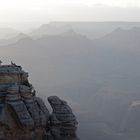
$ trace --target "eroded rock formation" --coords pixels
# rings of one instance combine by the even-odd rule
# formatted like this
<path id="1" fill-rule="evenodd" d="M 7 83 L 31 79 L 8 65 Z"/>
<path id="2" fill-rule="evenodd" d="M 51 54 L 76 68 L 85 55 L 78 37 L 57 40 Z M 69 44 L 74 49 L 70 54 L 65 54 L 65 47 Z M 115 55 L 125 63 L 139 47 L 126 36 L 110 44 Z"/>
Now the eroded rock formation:
<path id="1" fill-rule="evenodd" d="M 140 114 L 140 100 L 136 100 L 138 101 L 133 101 L 130 105 L 128 109 L 124 118 L 123 123 L 122 121 L 121 131 L 125 133 L 139 133 L 140 127 L 140 120 L 139 122 Z"/>
<path id="2" fill-rule="evenodd" d="M 52 108 L 53 112 L 51 114 L 48 110 L 41 98 L 37 97 L 36 96 L 35 91 L 33 87 L 28 81 L 28 73 L 27 73 L 23 71 L 21 66 L 18 66 L 14 64 L 10 64 L 12 65 L 0 65 L 0 140 L 78 140 L 77 135 L 76 137 L 77 122 L 76 118 L 72 112 L 71 108 L 68 106 L 66 102 L 60 99 L 56 96 L 52 96 L 48 98 L 48 100 Z"/>

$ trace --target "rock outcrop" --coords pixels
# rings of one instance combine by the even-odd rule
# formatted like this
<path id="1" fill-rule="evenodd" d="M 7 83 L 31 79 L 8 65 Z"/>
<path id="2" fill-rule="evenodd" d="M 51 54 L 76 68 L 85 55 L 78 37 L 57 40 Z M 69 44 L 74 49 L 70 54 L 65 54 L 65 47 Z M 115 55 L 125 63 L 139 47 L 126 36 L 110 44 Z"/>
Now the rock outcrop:
<path id="1" fill-rule="evenodd" d="M 123 123 L 122 121 L 121 131 L 125 133 L 139 133 L 140 127 L 140 120 L 139 122 L 140 114 L 140 100 L 136 101 L 133 101 L 129 107 L 126 113 L 126 116 L 124 118 Z"/>
<path id="2" fill-rule="evenodd" d="M 21 66 L 18 66 L 12 63 L 11 65 L 0 65 L 0 140 L 78 140 L 77 136 L 76 135 L 77 123 L 78 125 L 76 118 L 72 112 L 71 108 L 68 106 L 66 102 L 60 99 L 56 96 L 52 96 L 48 98 L 48 100 L 52 108 L 52 113 L 50 113 L 46 106 L 41 98 L 37 97 L 34 89 L 32 85 L 29 83 L 28 78 L 28 73 L 27 73 L 23 71 Z"/>
<path id="3" fill-rule="evenodd" d="M 55 138 L 55 139 L 59 139 L 62 138 L 64 140 L 70 139 L 71 140 L 76 140 L 76 136 L 75 131 L 76 133 L 76 128 L 77 122 L 75 117 L 72 112 L 71 108 L 69 107 L 65 101 L 61 100 L 57 97 L 55 96 L 51 96 L 53 97 L 49 97 L 48 100 L 50 104 L 52 107 L 53 111 L 50 117 L 50 124 L 52 125 L 50 125 L 52 133 Z"/>

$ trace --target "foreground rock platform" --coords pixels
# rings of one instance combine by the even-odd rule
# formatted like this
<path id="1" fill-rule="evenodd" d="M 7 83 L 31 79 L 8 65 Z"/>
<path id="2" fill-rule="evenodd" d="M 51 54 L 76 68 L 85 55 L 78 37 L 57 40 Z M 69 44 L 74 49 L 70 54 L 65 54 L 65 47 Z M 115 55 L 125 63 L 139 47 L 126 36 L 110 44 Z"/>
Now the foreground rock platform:
<path id="1" fill-rule="evenodd" d="M 48 97 L 48 101 L 50 104 L 52 108 L 52 113 L 50 113 L 42 99 L 38 97 L 36 97 L 36 92 L 31 84 L 29 83 L 28 78 L 28 73 L 23 71 L 21 66 L 16 66 L 18 65 L 11 63 L 13 64 L 7 65 L 0 65 L 0 140 L 79 140 L 76 135 L 77 125 L 78 124 L 75 116 L 72 112 L 72 109 L 68 106 L 67 102 L 60 99 L 59 97 L 55 96 Z"/>

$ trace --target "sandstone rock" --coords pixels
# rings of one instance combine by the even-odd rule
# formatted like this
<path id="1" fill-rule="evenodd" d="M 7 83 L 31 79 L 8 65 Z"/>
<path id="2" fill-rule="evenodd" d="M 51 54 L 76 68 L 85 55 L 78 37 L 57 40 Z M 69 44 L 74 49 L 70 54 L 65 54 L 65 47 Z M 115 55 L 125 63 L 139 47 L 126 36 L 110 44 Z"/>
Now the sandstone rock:
<path id="1" fill-rule="evenodd" d="M 76 118 L 72 112 L 71 108 L 68 106 L 66 102 L 62 100 L 55 96 L 52 96 L 48 98 L 48 100 L 51 106 L 52 106 L 53 112 L 50 114 L 45 104 L 41 98 L 37 97 L 36 98 L 34 87 L 29 83 L 28 78 L 28 73 L 27 73 L 23 71 L 21 66 L 17 66 L 16 64 L 12 64 L 10 65 L 0 65 L 0 139 L 3 140 L 77 140 L 76 132 L 77 126 L 77 122 Z"/>
<path id="2" fill-rule="evenodd" d="M 48 98 L 48 100 L 50 104 L 52 107 L 53 111 L 50 118 L 51 128 L 52 133 L 55 137 L 55 139 L 59 139 L 61 138 L 65 140 L 74 140 L 78 139 L 76 137 L 76 133 L 75 133 L 77 128 L 76 127 L 77 123 L 76 118 L 72 112 L 71 108 L 68 106 L 66 102 L 60 99 L 56 96 L 52 96 Z"/>

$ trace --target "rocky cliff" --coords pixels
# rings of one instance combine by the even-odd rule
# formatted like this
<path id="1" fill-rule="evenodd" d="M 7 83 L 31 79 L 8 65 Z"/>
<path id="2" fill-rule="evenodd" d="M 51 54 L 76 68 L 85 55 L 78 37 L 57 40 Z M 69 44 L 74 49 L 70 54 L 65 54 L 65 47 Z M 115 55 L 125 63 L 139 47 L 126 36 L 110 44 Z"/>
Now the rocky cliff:
<path id="1" fill-rule="evenodd" d="M 28 78 L 28 73 L 27 73 L 23 71 L 21 66 L 18 66 L 12 63 L 11 65 L 0 65 L 0 140 L 78 140 L 77 136 L 76 135 L 77 124 L 78 124 L 75 116 L 72 112 L 71 108 L 66 104 L 68 103 L 64 101 L 59 98 L 60 97 L 54 96 L 48 97 L 48 101 L 50 104 L 52 108 L 52 113 L 50 113 L 41 98 L 37 97 L 36 98 L 36 93 L 32 85 L 29 83 Z"/>

